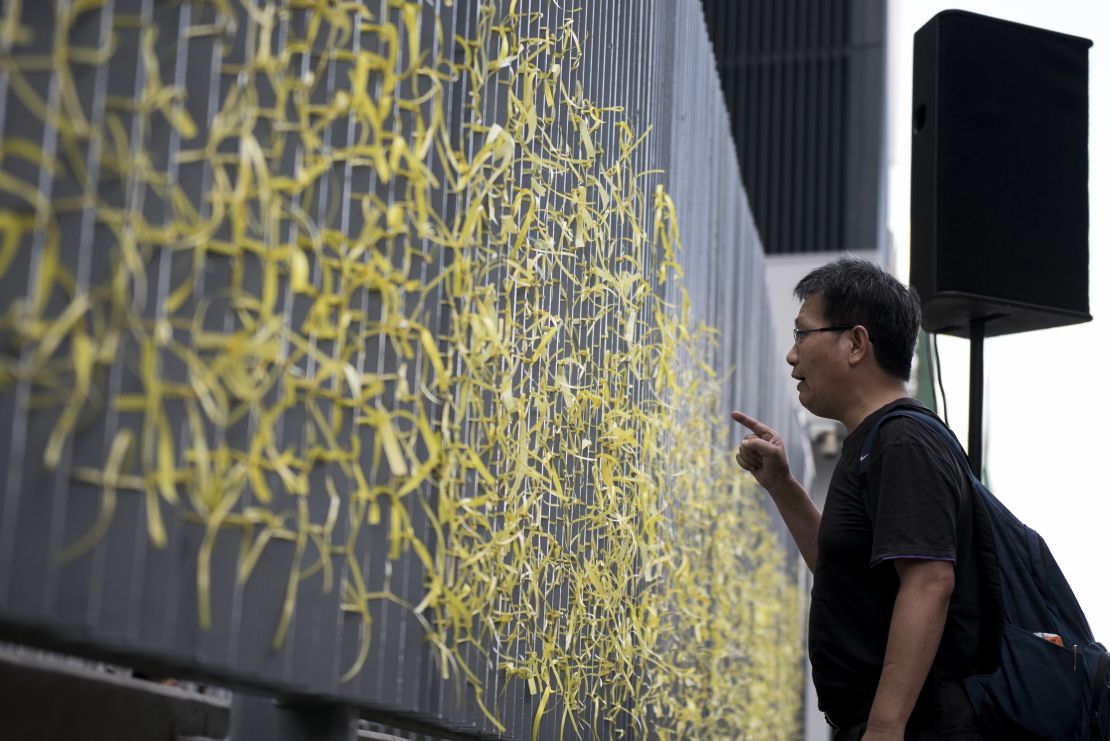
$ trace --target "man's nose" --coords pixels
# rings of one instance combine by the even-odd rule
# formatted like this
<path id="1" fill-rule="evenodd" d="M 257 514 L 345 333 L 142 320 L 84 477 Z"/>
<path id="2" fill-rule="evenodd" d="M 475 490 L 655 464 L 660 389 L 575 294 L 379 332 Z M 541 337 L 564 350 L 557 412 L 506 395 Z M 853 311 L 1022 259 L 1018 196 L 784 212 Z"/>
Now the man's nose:
<path id="1" fill-rule="evenodd" d="M 791 367 L 795 366 L 798 361 L 797 349 L 797 345 L 795 343 L 788 352 L 786 356 L 786 361 Z"/>

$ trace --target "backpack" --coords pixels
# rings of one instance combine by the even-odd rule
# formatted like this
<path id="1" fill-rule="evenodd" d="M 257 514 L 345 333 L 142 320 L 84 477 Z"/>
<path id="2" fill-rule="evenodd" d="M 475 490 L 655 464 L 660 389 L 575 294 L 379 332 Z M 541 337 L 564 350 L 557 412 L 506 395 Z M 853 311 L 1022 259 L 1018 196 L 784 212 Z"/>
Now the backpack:
<path id="1" fill-rule="evenodd" d="M 983 598 L 984 654 L 981 668 L 990 669 L 962 680 L 975 709 L 984 738 L 1104 741 L 1110 738 L 1110 655 L 1102 644 L 1095 641 L 1083 612 L 1071 588 L 1041 536 L 1017 519 L 975 476 L 954 433 L 938 419 L 917 409 L 897 408 L 884 415 L 871 430 L 861 450 L 860 474 L 865 476 L 876 435 L 883 422 L 896 417 L 909 417 L 927 426 L 950 445 L 972 483 L 973 548 L 976 555 Z"/>

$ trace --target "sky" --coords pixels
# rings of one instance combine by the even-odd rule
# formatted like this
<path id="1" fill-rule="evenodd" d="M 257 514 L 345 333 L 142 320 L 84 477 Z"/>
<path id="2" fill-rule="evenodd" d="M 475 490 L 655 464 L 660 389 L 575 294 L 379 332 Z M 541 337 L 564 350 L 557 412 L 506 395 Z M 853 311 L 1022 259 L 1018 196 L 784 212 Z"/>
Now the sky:
<path id="1" fill-rule="evenodd" d="M 1090 311 L 1095 319 L 1089 323 L 987 339 L 985 343 L 985 455 L 989 487 L 1015 514 L 1044 537 L 1082 604 L 1097 640 L 1110 645 L 1110 519 L 1110 135 L 1110 2 L 1103 0 L 963 0 L 957 4 L 923 0 L 889 0 L 888 94 L 889 206 L 899 277 L 908 281 L 912 67 L 913 34 L 940 10 L 957 8 L 1091 39 L 1089 92 L 1090 108 Z M 938 343 L 951 424 L 967 446 L 969 357 L 967 340 L 941 336 Z"/>

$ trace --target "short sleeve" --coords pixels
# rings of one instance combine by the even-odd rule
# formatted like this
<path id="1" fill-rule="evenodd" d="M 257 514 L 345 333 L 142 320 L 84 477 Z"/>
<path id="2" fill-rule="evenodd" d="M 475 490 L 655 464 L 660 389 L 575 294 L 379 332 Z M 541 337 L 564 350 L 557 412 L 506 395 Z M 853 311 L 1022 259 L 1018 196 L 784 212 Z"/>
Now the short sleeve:
<path id="1" fill-rule="evenodd" d="M 869 494 L 874 505 L 874 524 L 870 565 L 874 567 L 884 561 L 902 558 L 956 561 L 960 489 L 959 482 L 952 475 L 950 458 L 941 452 L 916 440 L 904 438 L 885 447 L 869 472 Z"/>

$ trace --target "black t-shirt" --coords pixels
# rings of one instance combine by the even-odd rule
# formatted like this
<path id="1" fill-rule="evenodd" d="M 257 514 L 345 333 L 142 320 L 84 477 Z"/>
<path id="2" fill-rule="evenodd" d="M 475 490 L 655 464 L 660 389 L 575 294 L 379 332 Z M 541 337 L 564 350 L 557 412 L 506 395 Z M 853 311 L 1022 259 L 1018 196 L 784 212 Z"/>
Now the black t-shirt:
<path id="1" fill-rule="evenodd" d="M 913 399 L 903 399 L 875 411 L 844 439 L 842 455 L 832 476 L 820 526 L 809 623 L 809 649 L 820 708 L 840 722 L 865 720 L 879 682 L 894 602 L 900 582 L 892 560 L 902 558 L 940 559 L 954 562 L 955 587 L 932 674 L 939 679 L 961 678 L 973 673 L 979 633 L 979 606 L 977 568 L 972 547 L 971 486 L 959 460 L 947 443 L 918 421 L 899 416 L 885 422 L 876 436 L 864 487 L 859 471 L 861 450 L 872 427 L 887 411 L 901 406 L 929 411 Z M 872 508 L 862 497 L 871 496 Z"/>

